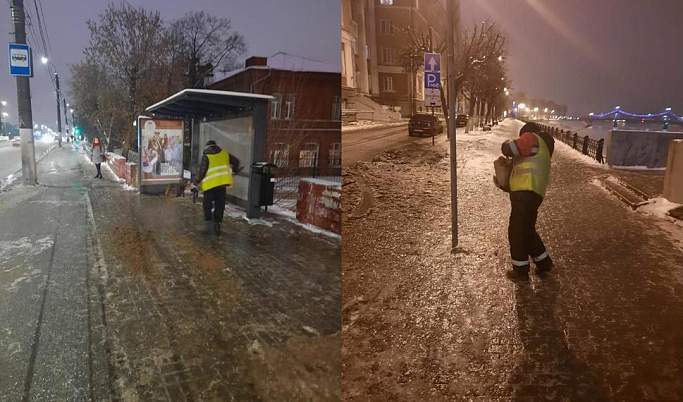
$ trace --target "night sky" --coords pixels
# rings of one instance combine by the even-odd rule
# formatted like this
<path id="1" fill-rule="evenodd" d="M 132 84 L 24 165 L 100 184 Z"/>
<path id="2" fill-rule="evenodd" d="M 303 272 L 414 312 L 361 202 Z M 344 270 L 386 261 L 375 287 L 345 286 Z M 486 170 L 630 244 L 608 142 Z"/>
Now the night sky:
<path id="1" fill-rule="evenodd" d="M 658 112 L 669 106 L 683 116 L 683 0 L 644 1 L 640 0 L 461 0 L 462 23 L 469 27 L 490 17 L 499 23 L 509 36 L 509 67 L 514 89 L 526 92 L 532 96 L 567 104 L 572 113 L 605 112 L 619 104 L 626 111 L 640 113 Z M 163 19 L 171 21 L 191 10 L 202 10 L 232 19 L 233 27 L 244 35 L 249 49 L 245 57 L 253 55 L 268 56 L 280 51 L 301 55 L 331 63 L 339 63 L 340 21 L 340 0 L 194 0 L 130 0 L 131 5 L 160 10 Z M 80 61 L 89 36 L 85 23 L 86 18 L 96 19 L 98 13 L 104 10 L 108 0 L 70 1 L 42 0 L 53 51 L 51 59 L 57 66 L 64 89 L 71 82 L 68 63 Z M 31 80 L 33 99 L 34 122 L 55 124 L 54 95 L 45 67 L 40 64 L 39 55 L 35 55 L 36 76 Z M 16 88 L 14 78 L 6 72 L 0 76 L 0 99 L 8 101 L 9 121 L 16 122 Z M 9 5 L 5 5 L 0 24 L 1 32 L 11 32 Z M 7 51 L 0 60 L 7 66 Z M 25 0 L 27 7 L 33 5 L 33 0 Z"/>
<path id="2" fill-rule="evenodd" d="M 331 64 L 340 64 L 340 51 L 341 9 L 339 0 L 161 0 L 127 0 L 134 7 L 142 6 L 148 10 L 158 10 L 165 21 L 171 21 L 183 16 L 188 11 L 204 11 L 216 16 L 230 18 L 233 28 L 244 36 L 249 50 L 241 59 L 254 55 L 269 56 L 280 51 L 316 59 Z M 53 52 L 50 59 L 56 65 L 60 78 L 60 87 L 69 101 L 70 72 L 68 65 L 83 60 L 83 49 L 88 44 L 89 32 L 85 23 L 86 19 L 98 20 L 98 16 L 110 1 L 106 0 L 91 0 L 69 1 L 42 0 L 44 13 Z M 56 97 L 45 66 L 40 63 L 40 55 L 34 51 L 34 77 L 31 81 L 33 120 L 40 124 L 51 124 L 56 130 Z M 15 79 L 9 73 L 6 45 L 12 40 L 12 35 L 5 35 L 5 48 L 0 59 L 4 66 L 0 75 L 0 99 L 8 102 L 6 110 L 9 114 L 8 120 L 16 124 L 17 108 Z M 4 4 L 0 24 L 0 32 L 8 33 L 12 32 L 9 4 Z M 33 0 L 24 0 L 25 6 L 33 16 L 35 12 Z"/>
<path id="3" fill-rule="evenodd" d="M 469 27 L 490 17 L 501 25 L 510 38 L 509 73 L 515 89 L 526 92 L 535 97 L 566 104 L 572 113 L 608 112 L 618 105 L 625 111 L 637 113 L 652 113 L 661 111 L 670 106 L 676 114 L 683 115 L 683 1 L 679 0 L 483 0 L 461 0 L 461 22 Z"/>

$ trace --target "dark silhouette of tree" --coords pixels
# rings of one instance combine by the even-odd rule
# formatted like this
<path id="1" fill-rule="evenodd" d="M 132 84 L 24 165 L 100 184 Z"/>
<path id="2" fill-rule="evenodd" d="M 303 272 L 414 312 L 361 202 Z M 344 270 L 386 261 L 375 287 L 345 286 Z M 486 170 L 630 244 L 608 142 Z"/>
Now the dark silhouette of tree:
<path id="1" fill-rule="evenodd" d="M 180 53 L 183 57 L 183 62 L 186 68 L 187 83 L 190 88 L 204 87 L 204 79 L 209 74 L 213 74 L 213 70 L 227 71 L 234 70 L 237 65 L 238 57 L 246 52 L 246 44 L 242 35 L 233 30 L 229 19 L 216 17 L 202 11 L 188 13 L 183 17 L 172 24 L 171 29 L 172 35 L 179 46 Z"/>

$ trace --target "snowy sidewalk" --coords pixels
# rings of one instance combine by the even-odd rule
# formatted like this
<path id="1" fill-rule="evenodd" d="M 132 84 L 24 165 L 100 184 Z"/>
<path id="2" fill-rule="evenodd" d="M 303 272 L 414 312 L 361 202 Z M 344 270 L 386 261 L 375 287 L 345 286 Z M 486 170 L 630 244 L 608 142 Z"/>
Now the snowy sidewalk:
<path id="1" fill-rule="evenodd" d="M 343 386 L 348 400 L 482 400 L 679 400 L 683 398 L 682 361 L 683 322 L 674 318 L 683 308 L 683 259 L 680 225 L 632 211 L 593 181 L 609 169 L 587 163 L 567 147 L 558 145 L 552 162 L 551 181 L 539 218 L 539 231 L 556 263 L 556 271 L 542 281 L 533 274 L 531 284 L 514 284 L 503 276 L 509 265 L 507 237 L 509 198 L 491 183 L 492 161 L 500 154 L 500 142 L 517 136 L 521 124 L 508 120 L 491 131 L 466 135 L 458 130 L 458 169 L 460 253 L 450 254 L 450 194 L 448 144 L 442 137 L 433 148 L 430 139 L 385 154 L 372 163 L 359 163 L 344 172 L 344 207 L 342 267 L 343 299 Z"/>
<path id="2" fill-rule="evenodd" d="M 16 376 L 4 377 L 22 356 L 29 371 L 34 367 L 36 386 L 53 400 L 85 400 L 90 392 L 95 399 L 148 400 L 338 400 L 340 393 L 340 239 L 315 233 L 286 220 L 272 216 L 257 220 L 246 220 L 239 209 L 229 209 L 221 237 L 202 233 L 203 219 L 201 203 L 192 204 L 192 198 L 171 198 L 141 195 L 124 189 L 107 169 L 102 170 L 106 180 L 95 180 L 95 167 L 76 151 L 59 150 L 51 153 L 39 166 L 39 181 L 46 184 L 37 188 L 16 187 L 6 193 L 14 199 L 0 208 L 1 226 L 17 215 L 28 216 L 27 228 L 16 222 L 0 241 L 21 251 L 21 260 L 0 251 L 0 275 L 12 276 L 1 281 L 12 285 L 0 296 L 8 318 L 0 332 L 0 386 L 0 399 L 20 400 L 27 371 L 17 371 Z M 34 335 L 19 325 L 22 303 L 40 314 L 40 290 L 46 294 L 43 310 L 51 325 L 44 324 L 40 336 L 49 347 L 40 347 L 37 360 L 31 364 L 30 345 Z M 88 355 L 101 356 L 100 371 L 89 372 Z M 48 372 L 61 374 L 54 379 L 65 386 L 51 386 Z M 39 283 L 50 283 L 48 290 L 34 289 Z M 22 282 L 12 278 L 21 274 L 31 279 Z M 4 345 L 11 345 L 10 356 L 3 355 Z M 99 317 L 102 322 L 87 323 Z"/>

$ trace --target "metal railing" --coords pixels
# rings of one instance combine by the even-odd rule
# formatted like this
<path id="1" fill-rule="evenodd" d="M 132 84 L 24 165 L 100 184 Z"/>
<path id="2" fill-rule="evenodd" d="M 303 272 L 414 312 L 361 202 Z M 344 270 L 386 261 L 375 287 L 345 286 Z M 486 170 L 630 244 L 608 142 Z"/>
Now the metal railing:
<path id="1" fill-rule="evenodd" d="M 559 140 L 585 155 L 589 156 L 600 163 L 605 163 L 604 148 L 604 139 L 595 140 L 590 138 L 588 135 L 581 137 L 577 133 L 555 127 L 537 123 L 541 128 L 543 130 L 547 132 L 557 140 Z"/>
<path id="2" fill-rule="evenodd" d="M 275 188 L 276 198 L 290 198 L 297 193 L 299 183 L 302 179 L 311 178 L 341 183 L 341 154 L 334 157 L 329 157 L 319 158 L 316 156 L 307 159 L 301 160 L 297 157 L 290 157 L 286 159 L 274 159 L 272 156 L 269 161 L 277 166 L 275 173 Z"/>

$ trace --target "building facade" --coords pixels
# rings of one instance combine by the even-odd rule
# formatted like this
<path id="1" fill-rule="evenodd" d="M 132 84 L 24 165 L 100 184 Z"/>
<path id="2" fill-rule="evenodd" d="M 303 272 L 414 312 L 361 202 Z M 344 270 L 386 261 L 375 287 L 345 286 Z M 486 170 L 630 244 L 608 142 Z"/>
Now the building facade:
<path id="1" fill-rule="evenodd" d="M 430 29 L 434 45 L 445 42 L 446 21 L 445 0 L 342 0 L 342 45 L 343 75 L 347 80 L 343 81 L 344 91 L 363 96 L 367 96 L 380 104 L 400 108 L 401 114 L 408 117 L 413 112 L 424 111 L 423 73 L 418 66 L 411 66 L 400 56 L 409 42 L 407 31 L 409 27 L 415 32 L 429 35 Z M 444 64 L 441 71 L 445 71 Z"/>
<path id="2" fill-rule="evenodd" d="M 313 60 L 283 53 L 279 53 L 270 57 L 252 57 L 246 60 L 244 69 L 211 85 L 208 89 L 266 94 L 276 97 L 269 105 L 269 118 L 267 127 L 267 158 L 278 166 L 278 176 L 341 176 L 341 76 L 338 66 L 332 66 Z"/>

